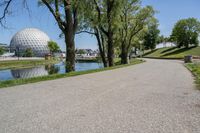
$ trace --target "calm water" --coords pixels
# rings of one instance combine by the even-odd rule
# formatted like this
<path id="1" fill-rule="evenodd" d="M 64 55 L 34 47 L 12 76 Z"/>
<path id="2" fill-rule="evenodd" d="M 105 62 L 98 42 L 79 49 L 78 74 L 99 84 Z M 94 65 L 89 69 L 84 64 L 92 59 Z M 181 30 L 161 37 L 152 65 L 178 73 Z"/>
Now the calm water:
<path id="1" fill-rule="evenodd" d="M 65 65 L 62 61 L 61 63 L 53 65 L 37 66 L 38 67 L 26 68 L 14 69 L 0 70 L 0 81 L 10 80 L 12 79 L 29 78 L 41 76 L 43 76 L 55 74 L 62 74 L 66 73 L 65 66 Z M 77 70 L 75 71 L 82 71 L 96 69 L 103 68 L 103 64 L 101 63 L 97 63 L 93 62 L 95 63 L 76 63 L 75 69 Z"/>

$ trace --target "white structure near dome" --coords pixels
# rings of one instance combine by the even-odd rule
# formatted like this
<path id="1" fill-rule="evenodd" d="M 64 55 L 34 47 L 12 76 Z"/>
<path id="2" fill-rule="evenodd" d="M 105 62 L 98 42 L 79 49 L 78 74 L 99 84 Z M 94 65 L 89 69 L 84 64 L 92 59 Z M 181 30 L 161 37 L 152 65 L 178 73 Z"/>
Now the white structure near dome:
<path id="1" fill-rule="evenodd" d="M 16 33 L 11 40 L 10 44 L 11 52 L 19 52 L 21 54 L 25 52 L 25 50 L 30 49 L 32 49 L 34 56 L 41 57 L 45 56 L 44 55 L 49 53 L 48 42 L 50 39 L 47 34 L 46 34 L 38 29 L 34 28 L 27 28 L 23 30 Z"/>
<path id="2" fill-rule="evenodd" d="M 177 45 L 175 43 L 169 42 L 164 42 L 166 43 L 161 43 L 156 46 L 156 49 L 160 48 L 171 47 L 175 47 Z"/>

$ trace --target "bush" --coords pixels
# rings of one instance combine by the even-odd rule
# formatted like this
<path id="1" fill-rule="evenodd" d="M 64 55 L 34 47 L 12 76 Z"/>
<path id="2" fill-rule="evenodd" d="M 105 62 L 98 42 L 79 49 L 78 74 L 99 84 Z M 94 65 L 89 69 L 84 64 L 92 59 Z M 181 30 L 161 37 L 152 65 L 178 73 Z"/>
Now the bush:
<path id="1" fill-rule="evenodd" d="M 0 47 L 0 55 L 3 55 L 5 51 L 6 50 L 2 47 Z"/>
<path id="2" fill-rule="evenodd" d="M 24 54 L 24 57 L 33 57 L 34 55 L 34 54 L 31 48 L 30 48 L 26 49 L 26 50 Z"/>

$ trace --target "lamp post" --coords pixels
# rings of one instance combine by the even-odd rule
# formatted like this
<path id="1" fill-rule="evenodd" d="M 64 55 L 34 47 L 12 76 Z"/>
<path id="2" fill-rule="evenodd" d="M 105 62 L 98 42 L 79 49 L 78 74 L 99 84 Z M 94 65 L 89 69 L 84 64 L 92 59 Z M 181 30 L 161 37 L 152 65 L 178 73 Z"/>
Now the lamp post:
<path id="1" fill-rule="evenodd" d="M 140 58 L 142 58 L 142 47 L 143 41 L 141 40 L 139 41 L 140 47 Z"/>
<path id="2" fill-rule="evenodd" d="M 18 61 L 19 59 L 19 55 L 20 57 L 19 52 L 19 46 L 16 47 L 17 51 Z"/>

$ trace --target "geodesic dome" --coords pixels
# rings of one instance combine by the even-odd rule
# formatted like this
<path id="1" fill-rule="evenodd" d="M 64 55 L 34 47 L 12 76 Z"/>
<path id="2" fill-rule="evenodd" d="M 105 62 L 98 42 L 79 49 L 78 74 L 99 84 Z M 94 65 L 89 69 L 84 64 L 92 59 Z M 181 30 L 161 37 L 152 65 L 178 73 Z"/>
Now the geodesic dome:
<path id="1" fill-rule="evenodd" d="M 50 41 L 49 37 L 43 32 L 38 29 L 32 28 L 27 28 L 23 30 L 16 33 L 11 40 L 10 44 L 11 52 L 18 52 L 18 50 L 21 56 L 27 49 L 32 49 L 34 56 L 36 56 L 40 57 L 44 56 L 44 55 L 49 53 L 48 42 L 49 41 Z"/>

